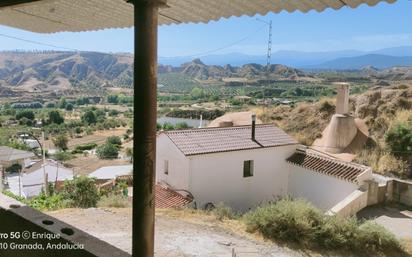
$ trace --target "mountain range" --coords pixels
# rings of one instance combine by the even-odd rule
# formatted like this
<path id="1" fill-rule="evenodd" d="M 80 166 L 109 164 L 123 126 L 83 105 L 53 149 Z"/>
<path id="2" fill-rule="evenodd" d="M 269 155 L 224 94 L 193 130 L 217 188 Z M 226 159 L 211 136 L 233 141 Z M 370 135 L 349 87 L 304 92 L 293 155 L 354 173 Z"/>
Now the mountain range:
<path id="1" fill-rule="evenodd" d="M 412 66 L 412 46 L 401 46 L 399 47 L 387 48 L 371 51 L 347 50 L 338 51 L 318 52 L 288 51 L 279 51 L 272 53 L 272 63 L 278 63 L 289 66 L 302 69 L 358 69 L 370 65 L 381 69 L 405 65 Z M 230 64 L 234 66 L 240 66 L 249 63 L 266 64 L 266 55 L 248 55 L 240 53 L 227 53 L 229 54 L 209 55 L 200 57 L 205 64 L 212 65 L 221 65 Z M 193 59 L 193 55 L 186 57 L 159 57 L 159 63 L 166 65 L 178 66 Z M 362 67 L 357 63 L 362 56 Z M 394 57 L 403 57 L 398 59 Z"/>
<path id="2" fill-rule="evenodd" d="M 51 96 L 64 93 L 69 94 L 85 89 L 89 92 L 95 92 L 108 87 L 132 87 L 133 81 L 133 56 L 129 54 L 117 54 L 90 52 L 59 52 L 55 51 L 29 52 L 12 51 L 14 52 L 0 52 L 0 97 L 18 96 L 24 93 L 28 96 L 32 93 L 48 94 Z M 276 81 L 307 81 L 314 82 L 323 80 L 315 73 L 282 64 L 273 64 L 268 67 L 258 63 L 248 63 L 240 65 L 227 64 L 231 62 L 229 60 L 223 65 L 211 65 L 200 59 L 194 59 L 177 66 L 159 64 L 158 69 L 160 75 L 171 73 L 204 83 L 216 82 L 242 85 L 246 82 L 250 85 L 254 84 L 258 85 L 267 80 Z M 366 77 L 379 80 L 392 79 L 397 80 L 412 79 L 412 66 L 412 57 L 404 56 L 386 55 L 379 53 L 350 57 L 342 57 L 319 64 L 305 67 L 312 70 L 321 69 L 357 69 L 359 74 Z M 402 51 L 409 54 L 410 48 L 390 49 L 382 51 L 400 55 Z M 300 57 L 309 59 L 320 58 L 321 54 L 311 53 Z M 289 52 L 290 60 L 298 54 Z"/>

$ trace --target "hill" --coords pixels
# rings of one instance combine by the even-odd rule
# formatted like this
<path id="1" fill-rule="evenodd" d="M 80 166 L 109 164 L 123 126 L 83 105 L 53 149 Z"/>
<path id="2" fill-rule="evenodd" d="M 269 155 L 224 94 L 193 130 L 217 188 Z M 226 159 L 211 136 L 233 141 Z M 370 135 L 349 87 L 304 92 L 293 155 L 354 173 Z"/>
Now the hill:
<path id="1" fill-rule="evenodd" d="M 369 54 L 360 56 L 352 57 L 345 57 L 336 59 L 322 63 L 317 65 L 308 66 L 305 68 L 314 69 L 319 69 L 342 70 L 357 70 L 361 69 L 366 66 L 373 66 L 379 69 L 383 69 L 390 68 L 396 66 L 412 66 L 412 56 L 402 56 L 404 57 L 386 55 L 378 54 Z"/>
<path id="2" fill-rule="evenodd" d="M 132 67 L 133 61 L 132 55 L 122 54 L 111 54 L 91 52 L 52 52 L 0 52 L 0 87 L 3 94 L 9 95 L 13 92 L 60 92 L 80 88 L 131 87 L 133 79 Z M 224 78 L 266 79 L 279 80 L 298 80 L 313 77 L 299 70 L 282 65 L 271 65 L 268 72 L 265 66 L 258 64 L 248 64 L 238 67 L 227 65 L 221 66 L 204 64 L 200 59 L 196 59 L 177 67 L 166 65 L 159 65 L 159 74 L 173 73 L 201 81 L 220 80 Z"/>
<path id="3" fill-rule="evenodd" d="M 90 52 L 82 52 L 78 53 L 72 52 L 0 52 L 0 84 L 11 88 L 16 87 L 25 91 L 51 91 L 68 89 L 73 86 L 83 85 L 94 86 L 99 86 L 109 82 L 118 85 L 131 86 L 132 82 L 131 64 L 133 59 L 123 55 L 109 54 Z"/>

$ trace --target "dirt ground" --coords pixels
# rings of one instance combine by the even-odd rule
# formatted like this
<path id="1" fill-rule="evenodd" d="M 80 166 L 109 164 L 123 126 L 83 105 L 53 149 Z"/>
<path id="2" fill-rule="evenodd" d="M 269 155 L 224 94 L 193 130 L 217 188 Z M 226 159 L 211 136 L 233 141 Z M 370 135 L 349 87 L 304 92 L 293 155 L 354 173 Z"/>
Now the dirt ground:
<path id="1" fill-rule="evenodd" d="M 194 256 L 199 257 L 230 257 L 233 248 L 245 248 L 257 250 L 259 256 L 276 257 L 299 257 L 308 256 L 307 254 L 261 240 L 252 238 L 236 232 L 235 226 L 218 224 L 222 223 L 209 216 L 200 217 L 196 214 L 196 218 L 171 214 L 167 211 L 159 210 L 156 214 L 155 256 L 160 257 Z M 100 239 L 108 242 L 130 253 L 131 251 L 131 208 L 106 210 L 100 209 L 92 208 L 90 209 L 69 209 L 50 212 L 48 214 L 68 223 Z"/>
<path id="2" fill-rule="evenodd" d="M 127 130 L 127 128 L 121 127 L 122 128 L 118 128 L 109 130 L 97 131 L 95 132 L 91 135 L 84 136 L 80 138 L 70 138 L 68 145 L 69 149 L 73 149 L 76 145 L 91 143 L 101 144 L 105 142 L 106 138 L 112 136 L 121 136 L 125 134 Z M 52 140 L 46 140 L 45 143 L 46 149 L 55 148 L 53 143 Z"/>
<path id="3" fill-rule="evenodd" d="M 78 175 L 86 175 L 102 167 L 106 166 L 129 165 L 130 163 L 129 161 L 121 159 L 115 159 L 107 160 L 99 159 L 97 156 L 93 155 L 84 156 L 80 155 L 77 155 L 77 157 L 65 163 L 67 166 L 73 169 L 75 174 Z"/>

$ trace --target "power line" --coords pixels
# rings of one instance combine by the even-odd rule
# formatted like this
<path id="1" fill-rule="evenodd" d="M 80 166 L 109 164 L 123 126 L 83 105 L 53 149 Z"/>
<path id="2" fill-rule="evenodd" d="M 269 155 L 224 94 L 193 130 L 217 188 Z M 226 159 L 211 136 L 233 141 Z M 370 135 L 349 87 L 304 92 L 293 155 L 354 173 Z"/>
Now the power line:
<path id="1" fill-rule="evenodd" d="M 240 43 L 250 38 L 256 34 L 258 32 L 264 29 L 268 25 L 265 25 L 263 26 L 251 33 L 245 37 L 242 38 L 227 45 L 214 49 L 202 52 L 184 56 L 177 56 L 165 57 L 161 57 L 161 59 L 181 58 L 198 57 L 204 55 L 222 50 L 230 47 Z"/>
<path id="2" fill-rule="evenodd" d="M 235 45 L 240 43 L 250 38 L 263 29 L 268 25 L 264 25 L 246 36 L 227 45 L 222 46 L 218 48 L 213 49 L 189 55 L 176 56 L 168 57 L 160 57 L 161 59 L 182 58 L 198 57 L 201 56 L 215 52 L 217 52 Z M 0 33 L 0 36 L 3 37 L 20 41 L 38 45 L 44 46 L 71 51 L 76 52 L 87 52 L 74 48 L 70 48 L 68 47 L 51 44 L 27 39 Z M 129 58 L 133 58 L 134 57 L 130 55 L 114 54 L 117 56 Z M 89 52 L 101 53 L 105 54 L 104 52 L 92 51 L 86 51 Z"/>
<path id="3" fill-rule="evenodd" d="M 79 50 L 77 49 L 65 47 L 55 45 L 41 42 L 30 40 L 13 36 L 0 33 L 0 36 L 7 38 L 21 41 L 33 44 L 35 44 L 50 47 L 58 49 L 62 49 L 71 51 L 75 51 L 79 52 Z"/>

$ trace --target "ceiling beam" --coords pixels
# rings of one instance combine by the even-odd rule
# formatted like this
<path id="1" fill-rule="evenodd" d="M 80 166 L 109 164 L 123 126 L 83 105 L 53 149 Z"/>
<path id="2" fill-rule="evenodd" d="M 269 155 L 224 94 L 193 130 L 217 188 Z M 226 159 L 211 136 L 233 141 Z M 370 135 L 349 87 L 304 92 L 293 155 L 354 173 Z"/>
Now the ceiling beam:
<path id="1" fill-rule="evenodd" d="M 39 0 L 4 0 L 0 1 L 0 8 L 6 7 L 10 7 L 18 5 L 23 4 L 34 2 L 41 1 Z"/>

